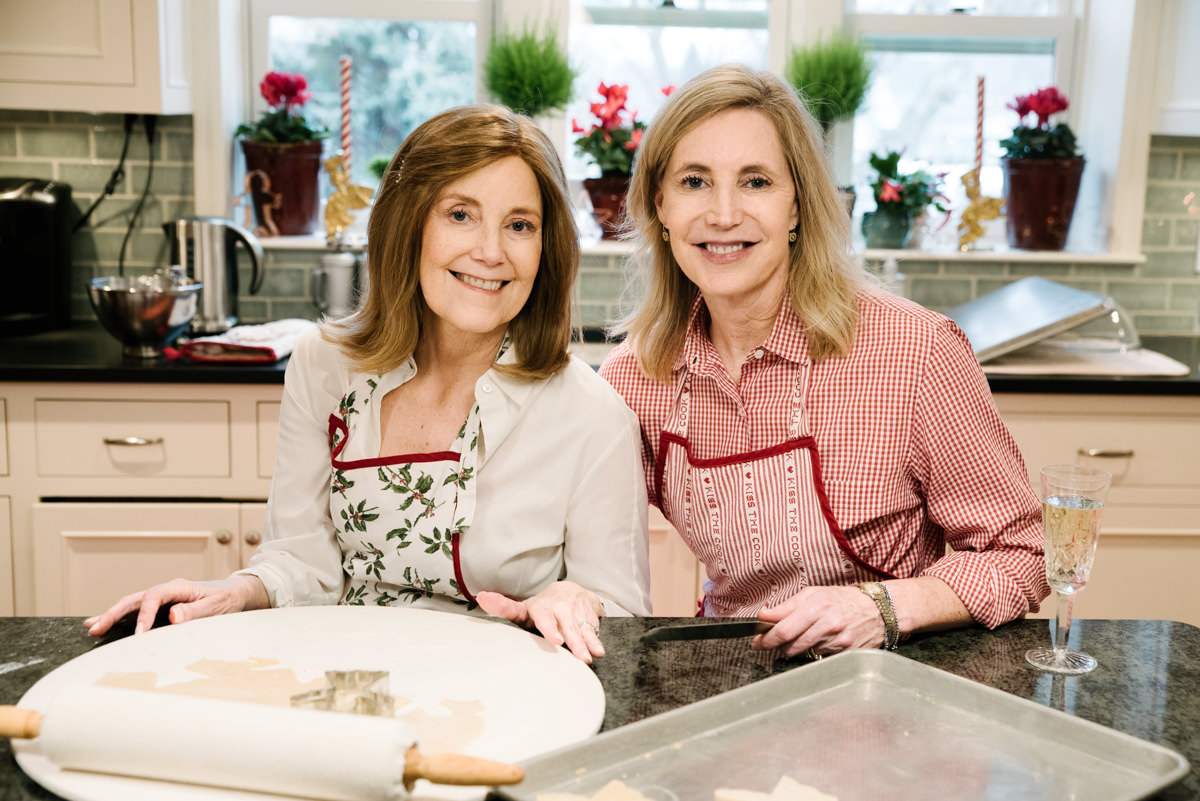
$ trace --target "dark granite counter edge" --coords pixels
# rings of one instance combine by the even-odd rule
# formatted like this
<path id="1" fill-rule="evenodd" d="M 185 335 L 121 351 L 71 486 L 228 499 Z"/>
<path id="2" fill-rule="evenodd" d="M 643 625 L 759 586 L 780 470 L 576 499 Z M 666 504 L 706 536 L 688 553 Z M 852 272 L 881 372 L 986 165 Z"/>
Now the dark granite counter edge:
<path id="1" fill-rule="evenodd" d="M 68 329 L 23 337 L 0 338 L 0 382 L 105 382 L 161 384 L 282 384 L 287 358 L 271 364 L 199 363 L 184 359 L 173 361 L 161 359 L 144 362 L 123 358 L 119 344 L 95 323 L 78 322 Z M 1191 366 L 1190 374 L 1182 377 L 1022 376 L 987 376 L 993 393 L 1076 394 L 1168 396 L 1200 396 L 1200 335 L 1157 335 L 1141 337 L 1145 346 Z M 605 342 L 603 329 L 586 327 L 579 336 L 585 344 Z"/>

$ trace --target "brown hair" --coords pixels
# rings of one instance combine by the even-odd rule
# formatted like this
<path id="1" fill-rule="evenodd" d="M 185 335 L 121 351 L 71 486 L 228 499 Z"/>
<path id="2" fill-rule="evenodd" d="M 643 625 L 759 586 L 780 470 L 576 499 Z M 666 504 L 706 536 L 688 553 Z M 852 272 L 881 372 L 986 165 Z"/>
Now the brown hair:
<path id="1" fill-rule="evenodd" d="M 550 140 L 530 119 L 501 106 L 479 105 L 454 108 L 432 117 L 412 132 L 398 149 L 381 181 L 369 220 L 367 250 L 369 289 L 360 307 L 352 316 L 324 325 L 323 336 L 340 347 L 362 372 L 385 373 L 402 364 L 416 350 L 426 306 L 418 279 L 424 225 L 439 194 L 449 184 L 506 156 L 518 156 L 528 165 L 536 177 L 542 200 L 542 253 L 530 298 L 507 327 L 516 356 L 515 364 L 496 367 L 510 374 L 531 379 L 548 378 L 567 364 L 571 322 L 571 295 L 579 263 L 578 237 L 561 164 Z"/>
<path id="2" fill-rule="evenodd" d="M 643 368 L 653 378 L 664 381 L 670 378 L 672 364 L 685 338 L 687 321 L 699 289 L 685 276 L 673 256 L 669 242 L 663 241 L 655 203 L 668 163 L 679 141 L 692 129 L 724 110 L 743 108 L 758 111 L 773 122 L 796 190 L 799 238 L 791 248 L 787 274 L 787 290 L 794 309 L 804 324 L 812 359 L 817 360 L 850 352 L 858 319 L 856 290 L 869 283 L 849 255 L 849 221 L 824 153 L 821 130 L 789 85 L 771 73 L 754 71 L 742 65 L 724 65 L 704 71 L 677 90 L 658 111 L 640 143 L 627 200 L 626 236 L 638 245 L 633 260 L 637 273 L 630 292 L 641 296 L 630 315 L 615 326 L 612 332 L 626 335 Z"/>

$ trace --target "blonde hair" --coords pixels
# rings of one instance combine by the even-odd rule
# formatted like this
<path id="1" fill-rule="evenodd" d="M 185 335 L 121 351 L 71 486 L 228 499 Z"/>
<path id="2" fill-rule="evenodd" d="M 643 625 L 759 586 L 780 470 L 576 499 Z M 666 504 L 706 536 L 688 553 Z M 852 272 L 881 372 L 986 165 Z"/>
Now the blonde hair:
<path id="1" fill-rule="evenodd" d="M 811 357 L 815 360 L 847 354 L 852 346 L 858 319 L 856 291 L 869 283 L 849 255 L 849 220 L 826 159 L 820 128 L 789 85 L 776 76 L 739 65 L 724 65 L 707 70 L 680 87 L 658 111 L 640 143 L 627 200 L 626 234 L 638 247 L 632 260 L 637 272 L 630 290 L 641 295 L 632 313 L 612 329 L 613 334 L 627 334 L 631 347 L 647 374 L 659 381 L 669 380 L 674 360 L 685 339 L 688 318 L 699 290 L 680 268 L 662 235 L 655 204 L 668 163 L 680 140 L 695 127 L 727 109 L 749 109 L 760 112 L 772 122 L 779 138 L 795 189 L 799 218 L 797 242 L 791 247 L 786 288 L 794 309 L 805 327 Z"/>
<path id="2" fill-rule="evenodd" d="M 579 244 L 563 170 L 550 139 L 529 119 L 501 106 L 481 105 L 454 108 L 432 117 L 412 132 L 398 149 L 383 176 L 368 223 L 368 293 L 354 315 L 323 325 L 323 336 L 340 347 L 360 371 L 381 374 L 396 368 L 414 353 L 421 335 L 422 318 L 427 310 L 419 280 L 423 228 L 437 198 L 446 186 L 504 157 L 518 156 L 536 176 L 542 200 L 542 253 L 530 297 L 507 328 L 517 362 L 496 367 L 509 374 L 530 379 L 548 378 L 567 364 L 571 324 L 571 294 L 578 269 Z"/>

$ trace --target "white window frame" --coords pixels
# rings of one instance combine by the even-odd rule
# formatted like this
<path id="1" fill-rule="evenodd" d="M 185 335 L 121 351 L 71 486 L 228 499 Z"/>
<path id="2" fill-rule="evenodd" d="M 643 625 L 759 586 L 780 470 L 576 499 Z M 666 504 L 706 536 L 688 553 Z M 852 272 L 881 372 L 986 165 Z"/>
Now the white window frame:
<path id="1" fill-rule="evenodd" d="M 268 29 L 270 16 L 360 18 L 402 20 L 472 22 L 476 24 L 476 63 L 481 64 L 486 56 L 491 33 L 492 8 L 489 0 L 335 0 L 249 0 L 248 8 L 251 75 L 264 76 L 269 68 L 269 54 Z M 252 115 L 257 116 L 266 110 L 265 99 L 255 93 L 252 105 Z M 476 96 L 481 98 L 484 91 L 478 69 L 476 79 Z"/>

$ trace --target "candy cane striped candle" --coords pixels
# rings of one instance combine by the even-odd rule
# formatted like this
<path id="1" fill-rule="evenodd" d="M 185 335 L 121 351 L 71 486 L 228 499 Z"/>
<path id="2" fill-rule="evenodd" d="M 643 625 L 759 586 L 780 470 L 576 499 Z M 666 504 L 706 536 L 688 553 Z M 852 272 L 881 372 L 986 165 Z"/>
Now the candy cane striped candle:
<path id="1" fill-rule="evenodd" d="M 340 57 L 341 116 L 341 147 L 345 172 L 349 177 L 350 171 L 352 136 L 351 129 L 351 99 L 350 101 L 352 64 L 351 58 L 345 55 Z"/>
<path id="2" fill-rule="evenodd" d="M 982 164 L 983 133 L 984 97 L 984 77 L 980 75 L 977 79 L 977 117 L 976 132 L 975 155 L 975 169 L 980 171 Z"/>

